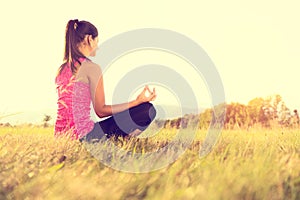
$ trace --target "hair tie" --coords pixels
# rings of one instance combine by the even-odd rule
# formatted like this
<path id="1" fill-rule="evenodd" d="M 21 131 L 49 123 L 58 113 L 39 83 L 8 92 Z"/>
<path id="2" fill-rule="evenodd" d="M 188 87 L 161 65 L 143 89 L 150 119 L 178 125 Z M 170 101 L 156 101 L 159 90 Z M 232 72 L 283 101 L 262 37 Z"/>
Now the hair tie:
<path id="1" fill-rule="evenodd" d="M 76 30 L 78 26 L 78 22 L 79 22 L 77 18 L 75 21 L 74 19 L 74 30 Z"/>

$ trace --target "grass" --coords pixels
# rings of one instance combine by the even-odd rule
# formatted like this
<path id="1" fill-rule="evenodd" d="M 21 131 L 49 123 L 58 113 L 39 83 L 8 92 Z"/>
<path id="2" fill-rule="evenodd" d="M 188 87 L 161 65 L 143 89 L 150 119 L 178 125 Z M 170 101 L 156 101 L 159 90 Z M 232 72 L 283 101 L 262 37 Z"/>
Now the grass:
<path id="1" fill-rule="evenodd" d="M 199 151 L 206 132 L 201 130 L 197 131 L 195 140 L 185 153 L 175 162 L 162 169 L 146 173 L 127 173 L 107 167 L 92 156 L 83 144 L 65 139 L 53 139 L 53 128 L 25 127 L 2 127 L 0 131 L 0 199 L 300 199 L 300 141 L 299 130 L 257 130 L 245 131 L 241 130 L 231 131 L 223 131 L 218 142 L 212 152 L 202 159 L 199 158 Z M 161 130 L 159 134 L 147 139 L 115 140 L 115 144 L 131 151 L 142 152 L 154 151 L 163 146 L 167 145 L 171 138 L 176 132 L 172 130 Z"/>

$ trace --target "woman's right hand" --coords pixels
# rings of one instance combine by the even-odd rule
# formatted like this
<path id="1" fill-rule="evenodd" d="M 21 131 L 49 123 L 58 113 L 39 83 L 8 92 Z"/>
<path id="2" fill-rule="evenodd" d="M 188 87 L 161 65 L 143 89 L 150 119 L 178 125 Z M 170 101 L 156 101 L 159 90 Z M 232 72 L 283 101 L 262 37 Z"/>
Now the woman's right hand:
<path id="1" fill-rule="evenodd" d="M 155 88 L 154 87 L 152 92 L 147 85 L 146 85 L 141 93 L 137 96 L 136 100 L 140 103 L 149 102 L 149 101 L 153 101 L 155 100 L 157 95 L 156 94 Z M 148 96 L 146 96 L 146 92 L 148 91 L 151 94 Z"/>

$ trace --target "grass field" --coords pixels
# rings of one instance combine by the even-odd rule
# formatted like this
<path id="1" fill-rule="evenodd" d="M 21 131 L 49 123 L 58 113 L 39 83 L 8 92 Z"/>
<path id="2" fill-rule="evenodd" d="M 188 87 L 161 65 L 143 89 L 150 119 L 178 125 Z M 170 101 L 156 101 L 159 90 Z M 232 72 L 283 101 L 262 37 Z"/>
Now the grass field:
<path id="1" fill-rule="evenodd" d="M 300 199 L 300 130 L 279 130 L 223 131 L 213 151 L 204 158 L 199 159 L 199 151 L 206 132 L 199 130 L 196 134 L 196 138 L 187 151 L 172 164 L 162 169 L 147 173 L 126 173 L 109 168 L 90 155 L 82 143 L 62 139 L 53 139 L 53 128 L 24 127 L 12 128 L 1 127 L 0 132 L 0 199 L 235 199 Z M 162 130 L 159 134 L 149 139 L 137 147 L 140 140 L 134 139 L 117 143 L 124 148 L 136 148 L 136 151 L 143 152 L 150 149 L 154 150 L 167 142 L 173 134 L 171 130 Z"/>

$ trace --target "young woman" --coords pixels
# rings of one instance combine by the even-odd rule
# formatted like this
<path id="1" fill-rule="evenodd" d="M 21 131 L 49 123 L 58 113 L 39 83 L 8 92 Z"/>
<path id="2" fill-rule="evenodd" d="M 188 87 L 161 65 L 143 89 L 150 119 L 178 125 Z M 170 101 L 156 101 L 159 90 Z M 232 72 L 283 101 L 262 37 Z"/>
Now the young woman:
<path id="1" fill-rule="evenodd" d="M 86 21 L 70 20 L 66 26 L 65 45 L 64 62 L 60 67 L 57 75 L 55 79 L 56 87 L 58 95 L 58 106 L 57 117 L 55 125 L 55 136 L 68 135 L 75 139 L 90 141 L 94 139 L 101 139 L 104 135 L 108 137 L 115 135 L 120 136 L 137 135 L 147 128 L 155 117 L 156 111 L 154 106 L 149 102 L 155 100 L 156 96 L 155 88 L 151 91 L 148 86 L 144 87 L 143 91 L 139 94 L 135 100 L 125 103 L 114 105 L 106 105 L 105 100 L 103 78 L 100 66 L 92 62 L 88 57 L 96 55 L 96 51 L 98 47 L 98 32 L 96 27 L 91 23 Z M 100 118 L 105 117 L 110 117 L 106 119 L 98 122 L 92 121 L 90 114 L 90 107 L 91 101 L 95 112 Z M 145 95 L 147 91 L 151 94 L 149 96 Z"/>

